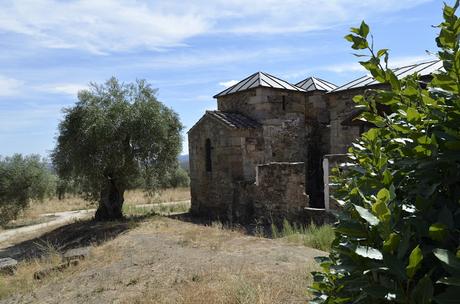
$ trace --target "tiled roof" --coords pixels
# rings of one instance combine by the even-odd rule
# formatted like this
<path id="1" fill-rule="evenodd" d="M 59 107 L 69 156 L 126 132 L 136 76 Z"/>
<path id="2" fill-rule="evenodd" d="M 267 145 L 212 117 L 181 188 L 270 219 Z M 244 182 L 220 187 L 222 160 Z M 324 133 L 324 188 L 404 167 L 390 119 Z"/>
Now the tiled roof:
<path id="1" fill-rule="evenodd" d="M 221 92 L 214 96 L 215 98 L 235 93 L 258 87 L 268 87 L 272 88 L 281 89 L 304 92 L 304 90 L 285 81 L 269 74 L 262 72 L 256 72 L 234 85 Z"/>
<path id="2" fill-rule="evenodd" d="M 328 92 L 337 88 L 338 87 L 334 84 L 329 82 L 315 77 L 309 77 L 305 79 L 296 84 L 296 86 L 301 88 L 308 92 L 313 91 L 324 91 Z"/>
<path id="3" fill-rule="evenodd" d="M 406 66 L 394 69 L 393 70 L 396 76 L 400 79 L 412 74 L 417 73 L 421 76 L 426 76 L 432 74 L 432 73 L 442 69 L 442 61 L 438 60 L 433 61 L 425 62 Z M 357 88 L 374 85 L 381 84 L 372 77 L 373 76 L 367 75 L 360 78 L 356 79 L 333 90 L 330 92 L 335 92 L 347 90 Z"/>
<path id="4" fill-rule="evenodd" d="M 252 129 L 260 127 L 260 124 L 256 121 L 243 115 L 239 113 L 230 112 L 214 111 L 206 111 L 206 115 L 218 120 L 223 123 L 227 126 L 231 128 Z"/>

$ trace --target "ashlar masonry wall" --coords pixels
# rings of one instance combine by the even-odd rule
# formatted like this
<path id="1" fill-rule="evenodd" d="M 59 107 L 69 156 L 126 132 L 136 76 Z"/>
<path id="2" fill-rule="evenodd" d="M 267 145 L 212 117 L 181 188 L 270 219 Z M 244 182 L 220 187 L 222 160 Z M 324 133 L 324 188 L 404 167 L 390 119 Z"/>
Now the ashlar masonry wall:
<path id="1" fill-rule="evenodd" d="M 260 137 L 260 130 L 242 129 L 231 129 L 225 126 L 211 118 L 205 118 L 205 121 L 195 126 L 189 133 L 189 141 L 191 188 L 192 210 L 193 213 L 214 218 L 227 218 L 231 216 L 228 206 L 232 204 L 234 197 L 234 193 L 235 181 L 240 181 L 255 178 L 255 166 L 251 171 L 250 169 L 254 160 L 246 155 L 250 150 L 252 157 L 257 157 L 257 155 L 262 153 L 263 145 L 257 143 Z M 208 170 L 206 163 L 206 141 L 209 140 L 211 147 L 210 152 L 211 170 Z M 253 143 L 247 146 L 247 142 Z"/>
<path id="2" fill-rule="evenodd" d="M 269 222 L 273 221 L 280 222 L 284 219 L 297 222 L 301 221 L 309 200 L 305 192 L 305 164 L 302 162 L 288 163 L 290 162 L 276 162 L 268 164 L 260 165 L 257 168 L 257 176 L 255 186 L 254 211 L 255 217 L 263 220 Z"/>
<path id="3" fill-rule="evenodd" d="M 304 92 L 296 92 L 262 87 L 221 97 L 217 99 L 219 111 L 238 112 L 257 121 L 262 125 L 264 144 L 264 156 L 260 163 L 264 163 L 280 161 L 295 162 L 304 160 L 305 127 L 304 129 L 305 119 L 304 115 L 306 98 Z"/>

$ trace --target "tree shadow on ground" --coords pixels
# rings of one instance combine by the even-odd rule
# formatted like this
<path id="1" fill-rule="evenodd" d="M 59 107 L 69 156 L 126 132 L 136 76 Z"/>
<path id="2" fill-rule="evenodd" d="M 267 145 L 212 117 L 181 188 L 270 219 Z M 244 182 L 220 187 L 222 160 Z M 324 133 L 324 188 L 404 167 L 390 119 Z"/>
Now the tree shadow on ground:
<path id="1" fill-rule="evenodd" d="M 235 223 L 230 221 L 226 221 L 218 219 L 213 219 L 209 217 L 193 215 L 192 213 L 188 212 L 187 213 L 183 213 L 166 216 L 173 219 L 204 226 L 210 226 L 217 225 L 225 229 L 233 230 L 237 230 L 242 233 L 249 235 L 263 234 L 265 236 L 271 236 L 271 228 L 270 224 L 261 224 L 256 222 L 248 223 Z"/>
<path id="2" fill-rule="evenodd" d="M 148 215 L 131 216 L 125 219 L 117 221 L 110 221 L 100 222 L 93 219 L 81 220 L 57 228 L 32 239 L 24 241 L 2 249 L 0 249 L 0 258 L 9 257 L 21 261 L 45 256 L 49 254 L 50 250 L 62 253 L 70 249 L 81 247 L 96 245 L 100 245 L 115 238 L 119 235 L 137 227 L 143 221 L 155 215 L 153 214 L 146 214 Z"/>

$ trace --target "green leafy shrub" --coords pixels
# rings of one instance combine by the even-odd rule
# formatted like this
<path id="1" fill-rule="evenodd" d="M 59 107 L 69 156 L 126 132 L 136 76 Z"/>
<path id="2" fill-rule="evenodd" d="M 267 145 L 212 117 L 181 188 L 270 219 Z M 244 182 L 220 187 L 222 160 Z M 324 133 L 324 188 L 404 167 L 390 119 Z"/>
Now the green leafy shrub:
<path id="1" fill-rule="evenodd" d="M 440 50 L 438 54 L 445 71 L 435 74 L 430 82 L 424 84 L 416 74 L 399 81 L 391 70 L 387 68 L 388 49 L 374 51 L 372 44 L 367 41 L 369 27 L 363 22 L 359 28 L 352 28 L 352 33 L 345 38 L 352 42 L 352 49 L 370 51 L 369 59 L 360 63 L 380 82 L 388 85 L 388 90 L 367 90 L 363 95 L 353 98 L 363 112 L 360 118 L 376 126 L 367 132 L 349 149 L 348 169 L 342 172 L 337 171 L 335 181 L 341 185 L 334 194 L 342 206 L 335 228 L 336 235 L 329 257 L 318 258 L 324 272 L 313 272 L 314 282 L 311 289 L 316 297 L 311 303 L 460 303 L 460 84 L 460 20 L 455 13 L 459 4 L 457 0 L 455 7 L 445 6 L 439 35 L 436 40 Z"/>
<path id="2" fill-rule="evenodd" d="M 176 188 L 179 187 L 189 187 L 190 183 L 190 178 L 188 173 L 186 170 L 179 166 L 172 172 L 169 178 L 168 183 L 168 187 Z"/>
<path id="3" fill-rule="evenodd" d="M 55 180 L 49 169 L 47 167 L 47 163 L 42 160 L 38 155 L 24 156 L 20 154 L 16 154 L 11 157 L 0 158 L 0 226 L 4 225 L 18 216 L 19 212 L 28 207 L 29 203 L 32 199 L 41 200 L 48 196 L 52 195 L 54 190 Z"/>

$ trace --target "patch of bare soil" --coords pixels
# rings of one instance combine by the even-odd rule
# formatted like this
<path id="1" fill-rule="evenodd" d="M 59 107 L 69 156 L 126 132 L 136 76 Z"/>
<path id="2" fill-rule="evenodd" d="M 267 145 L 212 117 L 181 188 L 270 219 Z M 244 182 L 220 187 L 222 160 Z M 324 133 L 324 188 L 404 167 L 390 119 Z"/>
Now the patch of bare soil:
<path id="1" fill-rule="evenodd" d="M 0 301 L 0 303 L 188 303 L 252 303 L 306 303 L 308 297 L 306 290 L 310 281 L 309 272 L 317 268 L 312 257 L 326 254 L 318 250 L 288 244 L 280 240 L 274 240 L 249 236 L 242 232 L 225 229 L 218 225 L 205 226 L 164 217 L 156 216 L 148 219 L 140 219 L 134 222 L 108 223 L 80 222 L 60 228 L 47 234 L 45 239 L 66 249 L 82 245 L 93 244 L 90 257 L 78 265 L 35 284 L 31 289 L 18 292 Z M 18 252 L 16 258 L 26 257 L 26 252 L 18 249 L 22 246 L 30 253 L 34 251 L 34 240 L 11 247 L 10 252 Z"/>

